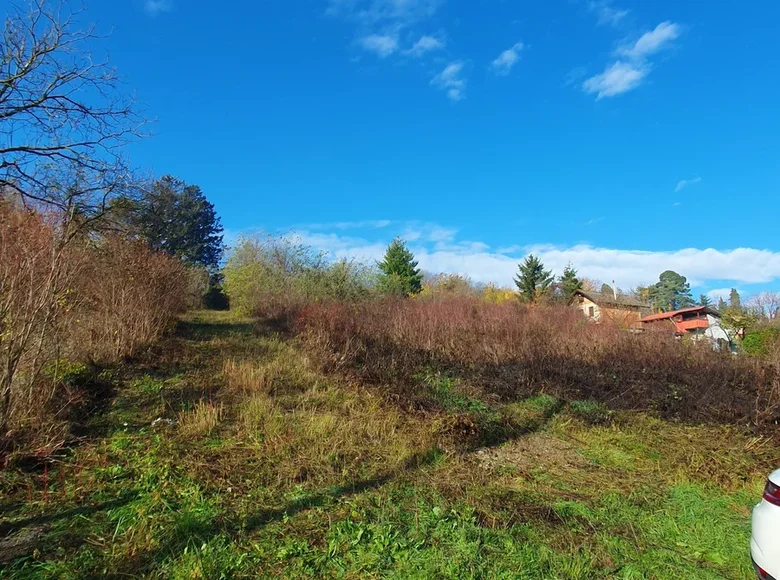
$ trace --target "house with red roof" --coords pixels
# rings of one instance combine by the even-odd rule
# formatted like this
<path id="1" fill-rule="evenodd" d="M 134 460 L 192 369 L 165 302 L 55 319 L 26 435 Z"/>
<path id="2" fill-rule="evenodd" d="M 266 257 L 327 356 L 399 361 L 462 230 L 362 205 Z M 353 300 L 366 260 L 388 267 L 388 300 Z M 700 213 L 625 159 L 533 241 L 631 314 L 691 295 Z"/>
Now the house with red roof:
<path id="1" fill-rule="evenodd" d="M 641 318 L 640 322 L 645 330 L 658 329 L 666 329 L 681 337 L 685 336 L 697 340 L 708 339 L 718 344 L 721 340 L 730 343 L 730 337 L 720 323 L 721 316 L 719 312 L 710 306 L 696 306 L 673 311 L 654 314 Z"/>

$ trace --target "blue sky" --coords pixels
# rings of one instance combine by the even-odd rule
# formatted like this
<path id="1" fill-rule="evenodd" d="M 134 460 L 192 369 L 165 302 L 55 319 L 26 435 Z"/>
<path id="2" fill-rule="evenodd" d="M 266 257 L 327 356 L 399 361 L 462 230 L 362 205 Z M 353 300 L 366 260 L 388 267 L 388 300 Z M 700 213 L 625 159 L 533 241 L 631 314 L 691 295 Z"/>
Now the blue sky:
<path id="1" fill-rule="evenodd" d="M 156 121 L 153 137 L 132 146 L 133 162 L 158 174 L 170 173 L 200 185 L 219 210 L 230 239 L 250 230 L 295 231 L 305 240 L 334 254 L 376 258 L 393 235 L 404 235 L 426 269 L 469 273 L 476 280 L 509 284 L 519 259 L 532 250 L 558 272 L 569 260 L 585 275 L 627 287 L 656 280 L 662 270 L 675 269 L 692 280 L 698 293 L 736 286 L 745 293 L 780 288 L 780 245 L 777 234 L 777 206 L 780 199 L 780 77 L 778 73 L 780 2 L 633 2 L 469 0 L 275 0 L 219 3 L 196 0 L 92 0 L 84 17 L 112 34 L 103 42 L 119 72 Z"/>

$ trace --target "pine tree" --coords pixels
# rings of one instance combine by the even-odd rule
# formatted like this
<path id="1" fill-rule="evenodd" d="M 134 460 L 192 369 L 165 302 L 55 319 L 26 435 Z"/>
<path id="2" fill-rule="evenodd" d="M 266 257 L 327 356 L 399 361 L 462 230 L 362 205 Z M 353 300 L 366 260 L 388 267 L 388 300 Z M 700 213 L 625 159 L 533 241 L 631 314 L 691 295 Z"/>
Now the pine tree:
<path id="1" fill-rule="evenodd" d="M 700 294 L 699 301 L 699 305 L 704 306 L 710 306 L 712 303 L 710 298 L 705 294 Z"/>
<path id="2" fill-rule="evenodd" d="M 558 285 L 563 295 L 563 299 L 568 303 L 572 298 L 577 290 L 581 290 L 583 286 L 582 281 L 577 276 L 577 271 L 569 262 L 563 270 L 563 272 L 559 279 Z"/>
<path id="3" fill-rule="evenodd" d="M 741 309 L 741 298 L 738 291 L 734 288 L 732 288 L 729 295 L 729 307 L 733 309 Z"/>
<path id="4" fill-rule="evenodd" d="M 728 308 L 727 304 L 722 297 L 719 297 L 717 309 L 721 314 L 725 312 Z"/>
<path id="5" fill-rule="evenodd" d="M 417 294 L 422 290 L 422 275 L 417 267 L 418 263 L 414 258 L 413 254 L 406 246 L 405 242 L 399 238 L 395 238 L 388 246 L 383 261 L 378 264 L 381 274 L 379 280 L 380 288 L 387 293 L 405 296 Z"/>
<path id="6" fill-rule="evenodd" d="M 690 286 L 685 277 L 671 270 L 667 270 L 659 276 L 659 282 L 650 287 L 650 298 L 653 305 L 666 311 L 672 311 L 688 307 L 693 305 L 694 301 L 691 295 Z"/>
<path id="7" fill-rule="evenodd" d="M 531 253 L 518 267 L 518 275 L 514 280 L 519 292 L 521 299 L 526 302 L 535 302 L 541 297 L 549 293 L 553 280 L 552 272 L 544 270 L 544 266 L 541 260 Z"/>

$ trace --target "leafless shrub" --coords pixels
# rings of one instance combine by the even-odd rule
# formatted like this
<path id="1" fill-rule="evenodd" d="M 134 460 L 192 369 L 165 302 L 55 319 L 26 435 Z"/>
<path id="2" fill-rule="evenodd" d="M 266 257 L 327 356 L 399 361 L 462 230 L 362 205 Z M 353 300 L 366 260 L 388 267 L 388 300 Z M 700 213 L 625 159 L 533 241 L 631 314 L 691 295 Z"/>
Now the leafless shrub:
<path id="1" fill-rule="evenodd" d="M 776 397 L 778 370 L 698 345 L 683 343 L 664 333 L 634 334 L 611 324 L 594 325 L 586 322 L 578 312 L 564 307 L 525 307 L 514 303 L 488 304 L 475 299 L 463 298 L 437 302 L 387 301 L 351 305 L 337 304 L 313 304 L 298 317 L 298 329 L 326 367 L 344 369 L 358 374 L 365 380 L 390 386 L 412 402 L 420 396 L 419 382 L 413 379 L 426 366 L 453 370 L 489 395 L 508 400 L 544 392 L 569 400 L 593 399 L 619 409 L 651 410 L 666 418 L 710 422 L 769 424 L 778 414 Z"/>
<path id="2" fill-rule="evenodd" d="M 169 256 L 153 251 L 141 241 L 131 241 L 118 237 L 107 237 L 89 251 L 89 259 L 78 287 L 74 289 L 79 297 L 79 307 L 68 330 L 71 354 L 76 360 L 87 359 L 100 362 L 114 362 L 133 355 L 159 338 L 186 308 L 187 270 L 179 261 Z"/>

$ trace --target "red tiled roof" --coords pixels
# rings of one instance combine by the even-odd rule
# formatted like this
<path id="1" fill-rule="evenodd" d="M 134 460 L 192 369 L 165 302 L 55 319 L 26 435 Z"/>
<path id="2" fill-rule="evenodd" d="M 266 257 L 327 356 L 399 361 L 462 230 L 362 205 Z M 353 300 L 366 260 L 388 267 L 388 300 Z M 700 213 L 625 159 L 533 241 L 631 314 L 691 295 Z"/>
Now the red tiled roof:
<path id="1" fill-rule="evenodd" d="M 664 312 L 647 316 L 641 319 L 641 322 L 650 322 L 658 320 L 671 319 L 680 314 L 701 311 L 705 311 L 708 313 L 715 313 L 710 306 L 697 306 L 668 312 Z"/>

